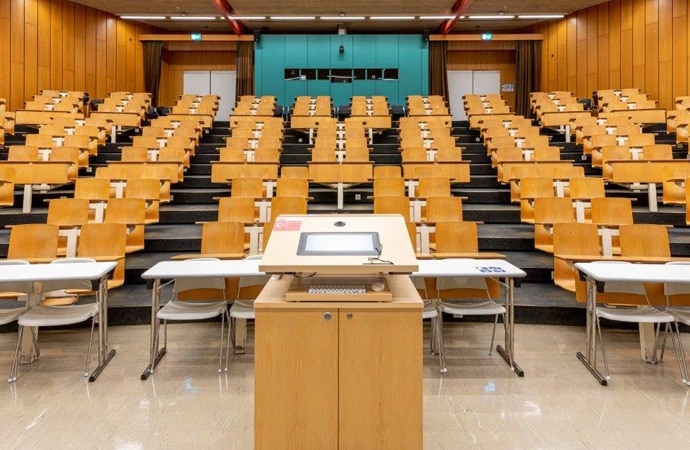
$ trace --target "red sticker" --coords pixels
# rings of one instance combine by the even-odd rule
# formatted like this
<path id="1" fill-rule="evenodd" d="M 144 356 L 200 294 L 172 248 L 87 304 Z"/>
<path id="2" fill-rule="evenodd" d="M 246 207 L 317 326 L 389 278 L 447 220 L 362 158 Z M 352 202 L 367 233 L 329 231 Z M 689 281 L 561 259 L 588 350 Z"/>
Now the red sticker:
<path id="1" fill-rule="evenodd" d="M 301 221 L 297 220 L 277 220 L 274 225 L 273 231 L 299 231 L 301 226 Z"/>

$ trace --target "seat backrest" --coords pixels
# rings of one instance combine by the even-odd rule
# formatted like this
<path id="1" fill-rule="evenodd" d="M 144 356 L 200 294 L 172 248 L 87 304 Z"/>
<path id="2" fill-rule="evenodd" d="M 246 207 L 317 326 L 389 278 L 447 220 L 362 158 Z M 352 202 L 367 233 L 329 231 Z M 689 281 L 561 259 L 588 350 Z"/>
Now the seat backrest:
<path id="1" fill-rule="evenodd" d="M 595 198 L 591 200 L 591 218 L 593 223 L 607 225 L 620 225 L 633 223 L 632 204 L 630 199 L 619 197 L 602 197 L 600 198 Z"/>
<path id="2" fill-rule="evenodd" d="M 231 189 L 231 196 L 234 197 L 261 198 L 264 194 L 264 187 L 263 180 L 259 178 L 236 178 L 232 180 Z"/>
<path id="3" fill-rule="evenodd" d="M 81 225 L 87 223 L 89 219 L 89 202 L 87 199 L 67 198 L 56 198 L 49 201 L 46 223 L 58 225 Z"/>
<path id="4" fill-rule="evenodd" d="M 255 202 L 253 198 L 247 197 L 223 197 L 219 199 L 218 212 L 218 222 L 233 222 L 250 223 L 254 222 L 256 218 L 255 209 Z"/>
<path id="5" fill-rule="evenodd" d="M 35 258 L 55 259 L 57 257 L 58 245 L 58 226 L 53 224 L 22 224 L 13 227 L 10 233 L 9 245 L 7 255 L 7 259 L 24 259 L 28 260 Z"/>
<path id="6" fill-rule="evenodd" d="M 397 196 L 378 196 L 374 198 L 374 214 L 400 214 L 406 221 L 410 221 L 410 201 L 408 197 L 401 195 Z"/>
<path id="7" fill-rule="evenodd" d="M 647 224 L 628 224 L 620 226 L 620 237 L 621 255 L 625 257 L 642 257 L 646 256 L 670 258 L 671 254 L 667 228 L 663 225 Z"/>
<path id="8" fill-rule="evenodd" d="M 281 178 L 301 178 L 308 179 L 309 176 L 308 167 L 304 166 L 282 166 L 280 172 Z"/>
<path id="9" fill-rule="evenodd" d="M 534 199 L 540 197 L 554 197 L 554 192 L 553 181 L 551 178 L 541 177 L 528 177 L 520 179 L 520 199 Z"/>
<path id="10" fill-rule="evenodd" d="M 451 195 L 450 188 L 450 180 L 445 177 L 424 177 L 419 179 L 419 185 L 416 194 L 416 196 L 424 198 L 435 196 L 436 197 L 446 196 L 447 197 Z"/>
<path id="11" fill-rule="evenodd" d="M 441 222 L 436 223 L 436 252 L 441 253 L 478 253 L 478 242 L 477 225 L 473 222 L 451 221 Z"/>
<path id="12" fill-rule="evenodd" d="M 276 196 L 280 197 L 284 196 L 309 197 L 309 181 L 305 178 L 279 178 L 276 183 Z"/>
<path id="13" fill-rule="evenodd" d="M 602 178 L 594 177 L 577 177 L 570 179 L 570 197 L 573 199 L 588 199 L 604 197 L 605 196 L 604 183 Z"/>
<path id="14" fill-rule="evenodd" d="M 271 220 L 274 221 L 282 214 L 307 214 L 307 199 L 304 197 L 274 197 L 271 201 Z"/>
<path id="15" fill-rule="evenodd" d="M 74 198 L 78 198 L 92 200 L 107 200 L 110 195 L 110 184 L 107 179 L 99 178 L 78 178 L 75 183 Z"/>
<path id="16" fill-rule="evenodd" d="M 642 147 L 642 152 L 641 159 L 650 160 L 669 160 L 673 159 L 672 149 L 671 145 L 667 144 L 653 144 L 651 145 L 646 145 Z"/>
<path id="17" fill-rule="evenodd" d="M 145 200 L 138 198 L 110 198 L 107 202 L 107 204 L 104 223 L 139 224 L 145 224 Z"/>
<path id="18" fill-rule="evenodd" d="M 373 184 L 373 197 L 390 196 L 405 196 L 405 183 L 403 177 L 384 177 L 376 178 L 375 176 Z"/>
<path id="19" fill-rule="evenodd" d="M 534 200 L 534 219 L 536 224 L 545 224 L 568 223 L 574 222 L 574 210 L 571 198 L 553 197 L 541 197 Z"/>
<path id="20" fill-rule="evenodd" d="M 320 162 L 333 162 L 337 161 L 336 153 L 334 148 L 330 147 L 322 148 L 316 147 L 311 150 L 311 161 Z"/>
<path id="21" fill-rule="evenodd" d="M 400 166 L 382 166 L 376 165 L 373 169 L 373 173 L 374 179 L 378 178 L 389 177 L 402 177 L 402 170 Z"/>
<path id="22" fill-rule="evenodd" d="M 120 160 L 123 161 L 139 162 L 143 162 L 148 160 L 148 152 L 146 147 L 138 146 L 126 146 L 121 148 L 121 156 Z"/>
<path id="23" fill-rule="evenodd" d="M 151 178 L 134 178 L 127 181 L 125 193 L 125 198 L 138 198 L 148 200 L 160 200 L 160 180 Z"/>
<path id="24" fill-rule="evenodd" d="M 435 223 L 449 221 L 463 221 L 462 205 L 462 201 L 460 197 L 428 197 L 426 201 L 426 222 Z"/>
<path id="25" fill-rule="evenodd" d="M 244 249 L 244 224 L 239 222 L 208 222 L 203 224 L 202 229 L 200 254 L 220 254 L 224 253 L 228 254 L 239 253 L 243 253 Z"/>

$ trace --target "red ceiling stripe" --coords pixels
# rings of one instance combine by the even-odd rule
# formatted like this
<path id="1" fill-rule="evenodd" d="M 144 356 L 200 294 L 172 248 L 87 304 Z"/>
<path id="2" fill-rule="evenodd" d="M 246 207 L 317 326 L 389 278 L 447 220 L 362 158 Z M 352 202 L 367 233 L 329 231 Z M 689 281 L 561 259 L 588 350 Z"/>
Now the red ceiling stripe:
<path id="1" fill-rule="evenodd" d="M 229 23 L 235 34 L 240 35 L 244 34 L 245 29 L 243 24 L 239 21 L 233 19 L 230 17 L 234 14 L 234 10 L 227 0 L 211 0 L 214 5 L 223 16 L 225 20 Z"/>
<path id="2" fill-rule="evenodd" d="M 467 11 L 473 2 L 473 0 L 456 0 L 451 10 L 451 13 L 454 17 L 452 19 L 448 19 L 442 23 L 439 29 L 440 33 L 444 35 L 448 34 L 452 28 L 459 19 L 462 14 Z"/>

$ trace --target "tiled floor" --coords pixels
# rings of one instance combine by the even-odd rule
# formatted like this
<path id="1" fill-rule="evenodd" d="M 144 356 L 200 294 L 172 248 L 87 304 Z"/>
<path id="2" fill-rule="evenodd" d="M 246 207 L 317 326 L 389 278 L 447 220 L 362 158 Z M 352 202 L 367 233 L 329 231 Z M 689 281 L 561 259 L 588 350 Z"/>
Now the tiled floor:
<path id="1" fill-rule="evenodd" d="M 516 358 L 526 373 L 526 378 L 517 378 L 498 355 L 487 356 L 490 324 L 455 323 L 445 326 L 449 372 L 441 377 L 436 357 L 424 356 L 424 449 L 505 448 L 685 448 L 690 439 L 689 388 L 681 383 L 673 351 L 667 351 L 665 361 L 655 366 L 642 363 L 636 331 L 604 330 L 612 375 L 609 387 L 601 387 L 574 356 L 584 346 L 584 329 L 577 327 L 517 325 Z M 0 383 L 0 447 L 5 448 L 103 448 L 126 449 L 161 448 L 253 448 L 253 349 L 243 356 L 232 356 L 228 374 L 217 375 L 217 324 L 211 324 L 170 325 L 169 350 L 152 378 L 144 382 L 138 378 L 147 363 L 149 326 L 110 327 L 110 340 L 118 354 L 95 383 L 89 383 L 81 375 L 88 331 L 41 331 L 42 359 L 32 365 L 21 366 L 16 384 Z M 16 334 L 0 333 L 0 370 L 8 372 Z M 690 336 L 684 335 L 685 348 L 690 348 Z"/>

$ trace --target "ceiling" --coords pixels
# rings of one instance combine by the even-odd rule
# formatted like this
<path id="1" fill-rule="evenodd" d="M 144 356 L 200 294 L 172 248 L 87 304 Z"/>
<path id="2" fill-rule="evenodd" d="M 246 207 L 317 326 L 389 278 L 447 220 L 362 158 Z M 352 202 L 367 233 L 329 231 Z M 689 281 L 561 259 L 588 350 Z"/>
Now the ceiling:
<path id="1" fill-rule="evenodd" d="M 346 2 L 315 0 L 227 0 L 237 16 L 297 16 L 301 15 L 318 16 L 364 16 L 407 15 L 414 16 L 449 15 L 455 0 L 398 0 L 394 1 L 350 0 Z M 212 0 L 72 0 L 78 3 L 117 15 L 147 15 L 182 16 L 188 17 L 206 15 L 217 16 L 214 21 L 183 20 L 137 20 L 170 32 L 198 32 L 233 33 L 229 23 L 219 18 L 220 14 Z M 423 20 L 375 20 L 351 21 L 338 19 L 334 20 L 253 20 L 241 20 L 247 32 L 258 29 L 264 33 L 336 33 L 339 27 L 345 27 L 348 33 L 420 33 L 424 30 L 430 30 L 432 34 L 438 31 L 443 19 Z M 567 14 L 607 1 L 603 0 L 581 0 L 577 1 L 559 0 L 474 0 L 463 14 L 470 15 L 501 14 L 505 16 L 523 14 Z M 540 19 L 479 20 L 461 19 L 452 28 L 451 33 L 507 32 L 514 31 L 544 20 Z"/>

